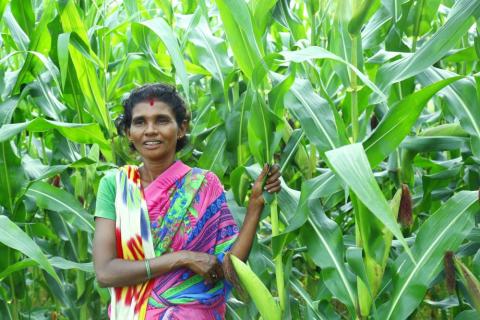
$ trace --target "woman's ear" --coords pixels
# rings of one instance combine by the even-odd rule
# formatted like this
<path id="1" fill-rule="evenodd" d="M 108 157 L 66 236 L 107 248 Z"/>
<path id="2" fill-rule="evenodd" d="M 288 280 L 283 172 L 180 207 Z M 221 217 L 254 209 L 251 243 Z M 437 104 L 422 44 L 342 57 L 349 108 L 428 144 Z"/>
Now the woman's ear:
<path id="1" fill-rule="evenodd" d="M 188 126 L 188 121 L 186 120 L 184 120 L 180 126 L 178 132 L 178 136 L 177 136 L 179 139 L 185 136 L 187 132 Z"/>

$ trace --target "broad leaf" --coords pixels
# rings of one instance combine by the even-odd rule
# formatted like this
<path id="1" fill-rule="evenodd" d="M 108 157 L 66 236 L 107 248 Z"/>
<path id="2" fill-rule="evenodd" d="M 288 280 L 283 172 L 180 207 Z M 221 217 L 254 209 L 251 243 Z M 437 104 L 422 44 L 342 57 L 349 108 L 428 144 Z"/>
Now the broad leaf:
<path id="1" fill-rule="evenodd" d="M 444 252 L 456 250 L 474 226 L 474 215 L 480 212 L 480 205 L 478 201 L 478 193 L 474 191 L 461 191 L 452 197 L 424 222 L 418 231 L 412 251 L 417 263 L 413 264 L 403 253 L 395 262 L 396 272 L 393 278 L 393 290 L 390 300 L 379 308 L 380 319 L 405 319 L 421 302 L 430 283 L 441 270 Z"/>
<path id="2" fill-rule="evenodd" d="M 54 187 L 42 181 L 37 181 L 30 186 L 26 192 L 26 195 L 33 198 L 39 207 L 60 213 L 68 214 L 66 215 L 65 220 L 70 221 L 73 225 L 82 230 L 88 232 L 94 232 L 93 222 L 93 218 L 72 195 L 64 190 Z"/>
<path id="3" fill-rule="evenodd" d="M 308 223 L 302 228 L 301 235 L 302 242 L 306 244 L 310 256 L 317 265 L 321 267 L 323 279 L 327 287 L 334 296 L 345 304 L 354 315 L 357 303 L 356 293 L 354 290 L 354 279 L 352 274 L 345 268 L 344 259 L 344 248 L 341 230 L 335 222 L 329 219 L 318 205 L 311 205 L 309 209 L 313 211 L 308 219 Z"/>
<path id="4" fill-rule="evenodd" d="M 401 142 L 408 134 L 420 115 L 425 105 L 431 97 L 441 89 L 459 79 L 461 77 L 455 77 L 437 82 L 404 98 L 389 109 L 387 114 L 385 115 L 380 123 L 367 139 L 363 143 L 363 145 L 369 161 L 372 167 L 376 166 L 398 147 Z"/>
<path id="5" fill-rule="evenodd" d="M 356 195 L 361 202 L 374 214 L 403 245 L 407 253 L 411 256 L 410 250 L 402 234 L 399 226 L 395 219 L 387 202 L 371 171 L 366 154 L 361 144 L 351 144 L 325 153 L 330 166 L 335 172 L 349 187 Z"/>
<path id="6" fill-rule="evenodd" d="M 43 269 L 49 274 L 60 284 L 60 280 L 52 266 L 39 247 L 28 235 L 6 216 L 0 215 L 0 227 L 2 231 L 0 234 L 0 242 L 11 248 L 19 251 L 23 254 L 29 257 L 38 263 L 42 269 Z"/>
<path id="7" fill-rule="evenodd" d="M 184 90 L 188 98 L 189 96 L 189 83 L 182 53 L 180 50 L 178 42 L 176 37 L 173 31 L 169 25 L 161 17 L 146 21 L 140 23 L 145 26 L 154 32 L 162 41 L 165 45 L 170 55 L 175 66 L 176 71 L 181 82 Z"/>
<path id="8" fill-rule="evenodd" d="M 243 73 L 249 78 L 251 79 L 254 68 L 261 59 L 263 50 L 261 48 L 258 44 L 256 39 L 249 8 L 244 0 L 216 0 L 216 2 L 226 34 L 231 46 L 235 59 Z"/>
<path id="9" fill-rule="evenodd" d="M 448 19 L 443 26 L 440 27 L 434 35 L 429 38 L 415 54 L 409 57 L 383 65 L 378 72 L 376 81 L 381 89 L 385 90 L 392 84 L 406 79 L 416 75 L 432 65 L 440 59 L 460 40 L 473 24 L 475 20 L 471 15 L 478 16 L 480 13 L 480 1 L 460 0 L 455 2 L 455 4 L 450 13 Z"/>

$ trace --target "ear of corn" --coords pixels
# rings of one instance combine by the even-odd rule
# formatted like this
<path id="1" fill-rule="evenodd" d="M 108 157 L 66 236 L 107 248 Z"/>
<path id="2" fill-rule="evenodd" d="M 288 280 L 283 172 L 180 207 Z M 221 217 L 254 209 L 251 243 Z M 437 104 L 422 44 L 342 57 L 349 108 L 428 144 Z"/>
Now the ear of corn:
<path id="1" fill-rule="evenodd" d="M 480 316 L 480 282 L 470 270 L 457 258 L 455 258 L 455 266 L 460 275 L 460 279 L 465 287 L 470 299 L 471 303 L 476 310 Z"/>
<path id="2" fill-rule="evenodd" d="M 277 320 L 281 319 L 281 312 L 279 306 L 271 294 L 263 283 L 247 265 L 235 256 L 231 255 L 231 260 L 235 270 L 241 283 L 252 299 L 261 315 L 264 320 Z"/>

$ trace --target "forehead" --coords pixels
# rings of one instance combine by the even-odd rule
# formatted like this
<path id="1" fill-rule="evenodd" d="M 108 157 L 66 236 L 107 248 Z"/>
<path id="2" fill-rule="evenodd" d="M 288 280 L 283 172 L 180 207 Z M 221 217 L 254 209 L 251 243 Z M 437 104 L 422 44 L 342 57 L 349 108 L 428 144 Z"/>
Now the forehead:
<path id="1" fill-rule="evenodd" d="M 163 102 L 154 100 L 148 100 L 144 101 L 135 104 L 132 110 L 132 118 L 142 116 L 146 116 L 167 115 L 173 118 L 176 117 L 171 107 L 167 104 Z"/>

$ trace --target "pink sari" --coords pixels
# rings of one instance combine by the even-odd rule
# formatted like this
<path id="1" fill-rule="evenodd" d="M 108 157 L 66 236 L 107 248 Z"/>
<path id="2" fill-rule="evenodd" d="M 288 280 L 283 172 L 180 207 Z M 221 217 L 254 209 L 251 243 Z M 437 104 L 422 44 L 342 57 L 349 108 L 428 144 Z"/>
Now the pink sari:
<path id="1" fill-rule="evenodd" d="M 191 195 L 191 203 L 181 221 L 178 230 L 171 239 L 167 252 L 185 250 L 209 253 L 216 255 L 221 261 L 225 253 L 229 251 L 238 233 L 238 228 L 227 206 L 223 187 L 217 177 L 212 172 L 203 172 L 204 178 L 197 192 Z M 185 268 L 180 268 L 174 271 L 154 279 L 152 288 L 148 302 L 145 319 L 192 319 L 203 320 L 224 319 L 225 313 L 225 298 L 229 290 L 229 286 L 225 281 L 221 281 L 214 285 L 205 285 L 202 277 Z M 201 172 L 198 168 L 192 169 L 180 161 L 176 161 L 144 190 L 144 195 L 147 205 L 151 231 L 154 240 L 161 245 L 167 231 L 162 229 L 159 224 L 172 210 L 176 210 L 175 198 L 179 197 L 182 202 L 184 194 L 189 192 L 189 188 L 185 186 L 186 177 L 190 170 Z"/>

